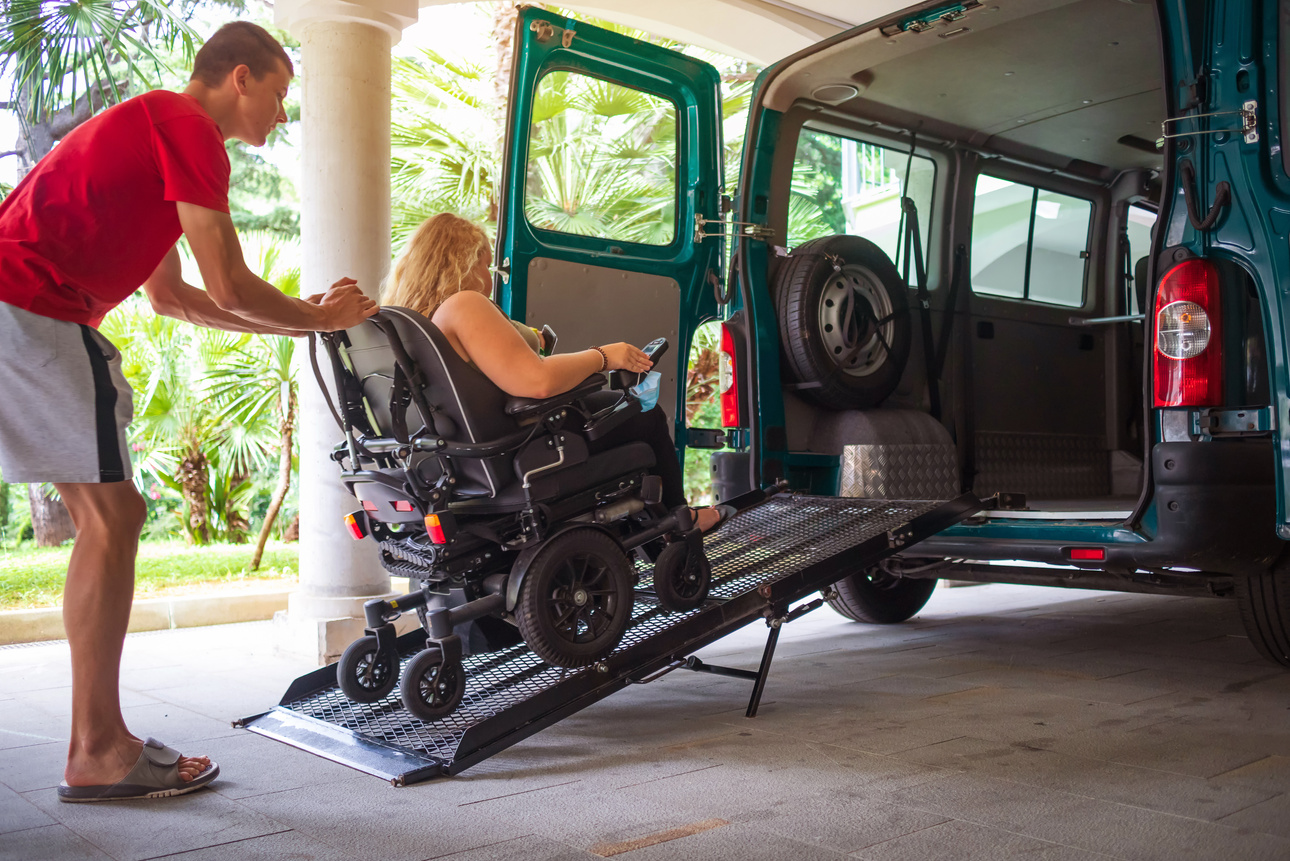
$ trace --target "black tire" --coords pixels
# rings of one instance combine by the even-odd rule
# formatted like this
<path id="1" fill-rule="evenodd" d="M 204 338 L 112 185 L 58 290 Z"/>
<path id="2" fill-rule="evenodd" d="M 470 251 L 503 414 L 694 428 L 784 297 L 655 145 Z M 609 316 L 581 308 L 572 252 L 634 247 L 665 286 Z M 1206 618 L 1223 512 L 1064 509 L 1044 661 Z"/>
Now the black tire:
<path id="1" fill-rule="evenodd" d="M 1241 618 L 1250 641 L 1264 658 L 1284 667 L 1290 667 L 1290 570 L 1279 567 L 1270 572 L 1246 577 L 1236 576 L 1234 582 Z"/>
<path id="2" fill-rule="evenodd" d="M 435 647 L 422 650 L 409 661 L 400 682 L 400 693 L 406 710 L 418 719 L 430 721 L 445 717 L 456 709 L 462 700 L 465 689 L 465 670 L 460 662 L 452 661 L 444 664 L 441 651 Z"/>
<path id="3" fill-rule="evenodd" d="M 372 703 L 381 700 L 393 690 L 398 680 L 399 666 L 397 654 L 381 654 L 376 636 L 368 635 L 353 642 L 343 653 L 337 665 L 337 681 L 343 693 L 353 702 Z"/>
<path id="4" fill-rule="evenodd" d="M 879 405 L 897 387 L 909 356 L 911 341 L 908 289 L 887 255 L 875 244 L 857 236 L 839 235 L 812 240 L 795 249 L 781 268 L 773 286 L 788 381 L 813 385 L 795 390 L 800 396 L 828 410 L 863 409 Z"/>
<path id="5" fill-rule="evenodd" d="M 653 574 L 654 591 L 661 605 L 671 612 L 683 612 L 695 609 L 703 604 L 707 597 L 711 580 L 711 567 L 703 551 L 701 539 L 697 541 L 684 539 L 667 544 L 655 563 Z"/>
<path id="6" fill-rule="evenodd" d="M 892 624 L 905 621 L 917 614 L 927 602 L 935 589 L 938 581 L 934 579 L 916 579 L 895 577 L 876 567 L 851 575 L 833 585 L 837 596 L 826 600 L 829 606 L 843 616 L 854 621 L 878 624 Z"/>
<path id="7" fill-rule="evenodd" d="M 568 668 L 587 666 L 607 656 L 620 642 L 630 621 L 633 599 L 633 568 L 621 547 L 612 537 L 596 529 L 580 528 L 562 533 L 549 540 L 530 563 L 519 592 L 515 615 L 520 632 L 531 649 L 543 660 L 552 665 Z"/>

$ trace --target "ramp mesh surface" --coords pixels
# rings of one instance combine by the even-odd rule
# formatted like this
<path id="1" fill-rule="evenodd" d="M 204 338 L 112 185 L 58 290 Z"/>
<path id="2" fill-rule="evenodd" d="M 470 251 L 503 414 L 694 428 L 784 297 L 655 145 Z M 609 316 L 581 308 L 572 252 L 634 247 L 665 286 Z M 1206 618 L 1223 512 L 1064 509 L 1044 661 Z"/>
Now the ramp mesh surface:
<path id="1" fill-rule="evenodd" d="M 737 515 L 705 538 L 705 549 L 713 570 L 712 599 L 730 599 L 791 574 L 888 531 L 897 529 L 940 505 L 940 501 L 867 500 L 806 496 L 779 496 Z M 384 744 L 451 762 L 467 729 L 579 674 L 596 672 L 592 667 L 566 671 L 544 663 L 522 644 L 505 650 L 465 658 L 467 680 L 464 700 L 452 716 L 426 723 L 410 716 L 403 708 L 397 690 L 375 704 L 353 703 L 334 686 L 283 704 L 282 708 L 335 725 Z M 705 610 L 674 614 L 661 609 L 651 595 L 637 595 L 631 624 L 617 651 L 626 650 Z M 640 565 L 643 587 L 650 585 L 650 566 Z M 415 645 L 402 655 L 403 666 L 420 647 Z"/>

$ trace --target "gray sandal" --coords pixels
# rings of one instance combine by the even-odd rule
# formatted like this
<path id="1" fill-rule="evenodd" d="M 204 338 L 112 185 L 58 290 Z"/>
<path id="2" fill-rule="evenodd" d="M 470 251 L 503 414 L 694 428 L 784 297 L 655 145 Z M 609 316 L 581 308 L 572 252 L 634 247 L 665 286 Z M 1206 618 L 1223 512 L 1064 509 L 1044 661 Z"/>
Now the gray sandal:
<path id="1" fill-rule="evenodd" d="M 179 776 L 178 762 L 182 754 L 152 738 L 147 738 L 138 761 L 127 775 L 116 784 L 89 786 L 70 786 L 64 781 L 57 787 L 59 801 L 74 803 L 84 803 L 119 800 L 159 798 L 185 794 L 201 788 L 212 782 L 219 774 L 219 766 L 214 763 L 190 781 L 185 781 Z"/>

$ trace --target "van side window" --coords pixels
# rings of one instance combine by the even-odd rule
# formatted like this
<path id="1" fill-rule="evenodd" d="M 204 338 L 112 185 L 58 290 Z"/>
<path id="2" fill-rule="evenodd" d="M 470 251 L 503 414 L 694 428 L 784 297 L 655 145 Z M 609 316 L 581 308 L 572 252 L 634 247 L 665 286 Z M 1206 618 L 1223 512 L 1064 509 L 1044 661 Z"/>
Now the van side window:
<path id="1" fill-rule="evenodd" d="M 654 245 L 668 245 L 676 237 L 677 174 L 676 108 L 669 100 L 632 88 L 574 72 L 552 71 L 537 82 L 528 148 L 524 208 L 527 221 L 536 228 L 575 235 Z"/>
<path id="2" fill-rule="evenodd" d="M 982 174 L 977 177 L 973 215 L 971 255 L 971 280 L 974 293 L 1072 307 L 1084 305 L 1086 263 L 1092 213 L 1090 201 Z"/>
<path id="3" fill-rule="evenodd" d="M 844 233 L 864 237 L 877 245 L 900 267 L 898 256 L 901 237 L 901 199 L 909 153 L 803 127 L 799 137 L 795 160 L 789 210 L 788 239 L 791 248 L 814 238 Z M 914 155 L 907 192 L 917 205 L 924 255 L 928 251 L 936 164 L 931 159 Z"/>

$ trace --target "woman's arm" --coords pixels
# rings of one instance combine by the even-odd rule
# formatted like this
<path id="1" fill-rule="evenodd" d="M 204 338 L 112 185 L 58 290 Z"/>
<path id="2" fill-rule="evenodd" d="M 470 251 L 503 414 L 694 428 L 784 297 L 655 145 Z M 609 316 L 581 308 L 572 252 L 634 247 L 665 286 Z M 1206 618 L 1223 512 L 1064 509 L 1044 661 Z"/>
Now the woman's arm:
<path id="1" fill-rule="evenodd" d="M 439 307 L 432 320 L 462 357 L 470 361 L 503 390 L 513 396 L 536 398 L 551 397 L 571 389 L 587 377 L 602 370 L 624 369 L 639 372 L 649 370 L 649 360 L 641 350 L 629 344 L 620 343 L 603 346 L 604 356 L 595 348 L 573 353 L 560 354 L 544 358 L 533 352 L 503 313 L 483 294 L 472 291 L 464 291 L 452 296 Z"/>

